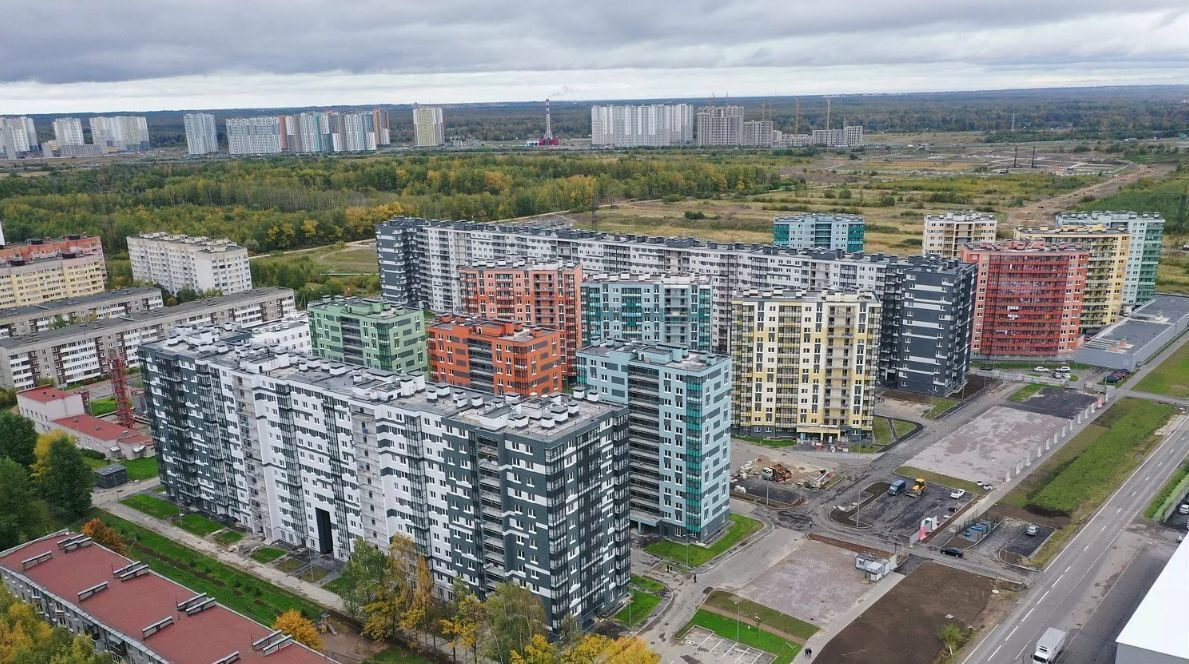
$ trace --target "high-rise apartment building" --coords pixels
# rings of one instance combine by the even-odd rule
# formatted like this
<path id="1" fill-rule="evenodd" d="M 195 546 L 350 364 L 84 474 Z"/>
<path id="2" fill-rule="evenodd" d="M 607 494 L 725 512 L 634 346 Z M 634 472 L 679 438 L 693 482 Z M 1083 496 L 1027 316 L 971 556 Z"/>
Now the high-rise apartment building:
<path id="1" fill-rule="evenodd" d="M 353 367 L 255 343 L 248 331 L 207 329 L 189 331 L 142 348 L 143 374 L 163 485 L 171 498 L 191 509 L 236 522 L 269 541 L 279 541 L 345 560 L 358 538 L 384 549 L 394 536 L 408 537 L 427 560 L 438 598 L 449 598 L 453 581 L 462 580 L 482 598 L 500 582 L 517 583 L 541 598 L 548 626 L 556 632 L 567 614 L 584 626 L 620 607 L 630 579 L 626 409 L 618 405 L 559 396 L 533 399 L 494 397 L 489 393 L 427 383 L 424 377 Z"/>
<path id="2" fill-rule="evenodd" d="M 582 284 L 582 346 L 610 340 L 637 341 L 646 343 L 680 346 L 699 351 L 709 351 L 713 346 L 713 301 L 714 289 L 709 278 L 695 275 L 637 274 L 592 274 L 584 277 Z"/>
<path id="3" fill-rule="evenodd" d="M 1112 230 L 1099 226 L 1073 226 L 1042 228 L 1016 228 L 1016 239 L 1055 244 L 1076 244 L 1088 249 L 1091 255 L 1086 281 L 1082 321 L 1082 332 L 1094 332 L 1119 320 L 1124 313 L 1123 296 L 1132 238 L 1126 230 Z"/>
<path id="4" fill-rule="evenodd" d="M 521 261 L 497 261 L 474 264 L 460 268 L 458 277 L 461 288 L 461 312 L 472 317 L 515 321 L 536 327 L 560 330 L 562 334 L 563 374 L 568 377 L 574 376 L 574 359 L 576 351 L 582 344 L 582 322 L 581 285 L 583 281 L 583 270 L 577 263 L 532 263 Z"/>
<path id="5" fill-rule="evenodd" d="M 827 443 L 857 441 L 871 434 L 879 348 L 880 303 L 872 293 L 755 291 L 736 297 L 731 305 L 736 333 L 732 348 L 734 390 L 732 398 L 733 426 L 737 432 L 746 435 L 790 437 Z"/>
<path id="6" fill-rule="evenodd" d="M 1059 227 L 1081 227 L 1088 228 L 1099 227 L 1127 232 L 1130 238 L 1126 272 L 1124 280 L 1123 303 L 1125 312 L 1151 301 L 1156 295 L 1156 275 L 1161 255 L 1165 219 L 1157 213 L 1139 213 L 1128 211 L 1091 212 L 1056 214 L 1056 222 Z"/>
<path id="7" fill-rule="evenodd" d="M 67 236 L 63 238 L 32 239 L 26 242 L 0 246 L 0 309 L 40 305 L 48 301 L 98 294 L 104 290 L 107 273 L 101 239 L 96 236 Z"/>
<path id="8" fill-rule="evenodd" d="M 283 116 L 256 116 L 258 117 L 227 118 L 225 124 L 229 154 L 275 154 L 283 151 L 283 131 L 284 123 Z"/>
<path id="9" fill-rule="evenodd" d="M 667 238 L 611 234 L 562 228 L 514 227 L 465 222 L 447 222 L 398 217 L 377 226 L 377 242 L 384 297 L 393 303 L 443 312 L 459 311 L 461 296 L 458 269 L 474 263 L 509 259 L 579 262 L 586 273 L 654 273 L 702 275 L 710 279 L 714 289 L 713 350 L 729 354 L 731 330 L 731 297 L 740 288 L 803 290 L 854 289 L 873 292 L 883 303 L 879 378 L 887 386 L 929 394 L 947 394 L 964 386 L 968 364 L 974 266 L 936 256 L 905 257 L 877 254 L 853 254 L 824 250 L 797 250 L 766 245 L 725 244 L 686 238 Z"/>
<path id="10" fill-rule="evenodd" d="M 991 214 L 972 211 L 965 212 L 948 212 L 937 215 L 925 215 L 922 245 L 922 255 L 939 255 L 946 258 L 958 258 L 966 244 L 975 244 L 992 243 L 996 241 L 996 218 Z"/>
<path id="11" fill-rule="evenodd" d="M 96 116 L 89 119 L 93 144 L 105 150 L 121 152 L 143 152 L 148 150 L 150 146 L 147 118 L 143 116 L 116 116 L 108 117 Z"/>
<path id="12" fill-rule="evenodd" d="M 373 124 L 374 116 L 369 112 L 343 112 L 333 114 L 335 132 L 332 139 L 335 152 L 347 152 L 374 151 L 376 147 L 376 139 L 375 128 Z"/>
<path id="13" fill-rule="evenodd" d="M 702 542 L 712 539 L 726 525 L 729 514 L 730 439 L 732 378 L 729 357 L 696 352 L 680 346 L 608 341 L 579 351 L 579 385 L 574 396 L 594 394 L 602 401 L 628 406 L 630 519 L 638 528 L 671 537 Z"/>
<path id="14" fill-rule="evenodd" d="M 865 219 L 860 215 L 833 213 L 809 212 L 774 218 L 773 231 L 774 245 L 781 247 L 788 247 L 796 249 L 823 249 L 836 250 L 852 253 L 863 251 L 865 230 Z"/>
<path id="15" fill-rule="evenodd" d="M 307 308 L 312 350 L 315 355 L 329 360 L 402 373 L 425 372 L 428 366 L 424 316 L 420 310 L 399 308 L 380 300 L 337 296 L 310 303 Z"/>
<path id="16" fill-rule="evenodd" d="M 515 321 L 479 319 L 449 316 L 444 316 L 428 327 L 428 351 L 432 379 L 439 382 L 502 394 L 534 396 L 561 392 L 564 376 L 563 334 L 559 330 L 526 325 Z"/>
<path id="17" fill-rule="evenodd" d="M 692 108 L 689 104 L 649 104 L 645 105 L 596 105 L 591 107 L 592 146 L 637 147 L 643 146 L 660 147 L 691 142 L 693 133 Z"/>
<path id="18" fill-rule="evenodd" d="M 834 148 L 845 148 L 860 147 L 864 145 L 863 126 L 845 126 L 840 128 L 814 129 L 810 135 L 810 145 Z"/>
<path id="19" fill-rule="evenodd" d="M 387 110 L 378 107 L 371 110 L 372 118 L 372 125 L 374 133 L 374 139 L 377 146 L 391 145 L 391 134 L 389 117 Z"/>
<path id="20" fill-rule="evenodd" d="M 33 118 L 25 116 L 20 117 L 0 117 L 0 155 L 8 159 L 15 159 L 26 154 L 39 152 L 40 147 Z"/>
<path id="21" fill-rule="evenodd" d="M 418 106 L 413 109 L 414 131 L 415 146 L 420 147 L 434 147 L 444 145 L 445 141 L 443 115 L 441 107 L 424 107 Z"/>
<path id="22" fill-rule="evenodd" d="M 1010 241 L 997 243 L 969 244 L 962 249 L 961 260 L 978 265 L 971 345 L 973 354 L 982 357 L 1041 357 L 1052 358 L 1068 356 L 1081 344 L 1081 321 L 1090 255 L 1088 250 L 1072 245 L 1048 245 L 1041 242 Z"/>
<path id="23" fill-rule="evenodd" d="M 252 282 L 247 249 L 228 240 L 156 232 L 127 237 L 127 243 L 133 278 L 138 281 L 157 284 L 172 294 L 188 288 L 200 292 L 216 291 L 224 295 L 251 290 Z"/>
<path id="24" fill-rule="evenodd" d="M 758 120 L 756 121 L 744 121 L 742 124 L 742 136 L 740 144 L 744 146 L 765 147 L 772 147 L 774 140 L 773 122 L 770 120 Z"/>
<path id="25" fill-rule="evenodd" d="M 219 152 L 216 124 L 214 115 L 209 113 L 186 113 L 184 117 L 184 125 L 188 154 L 193 155 L 203 155 Z"/>
<path id="26" fill-rule="evenodd" d="M 744 108 L 740 106 L 707 106 L 699 109 L 696 118 L 697 144 L 701 146 L 737 146 L 741 144 L 743 139 L 743 128 Z"/>
<path id="27" fill-rule="evenodd" d="M 78 145 L 80 146 L 85 144 L 83 125 L 79 118 L 71 117 L 67 118 L 58 118 L 53 121 L 52 125 L 55 137 L 55 141 L 61 146 Z"/>

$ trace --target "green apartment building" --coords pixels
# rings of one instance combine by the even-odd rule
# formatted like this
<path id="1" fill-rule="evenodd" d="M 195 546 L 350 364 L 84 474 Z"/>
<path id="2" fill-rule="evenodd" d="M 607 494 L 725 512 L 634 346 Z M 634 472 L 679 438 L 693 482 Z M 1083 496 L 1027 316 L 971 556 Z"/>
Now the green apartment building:
<path id="1" fill-rule="evenodd" d="M 307 308 L 313 354 L 326 359 L 395 372 L 424 372 L 427 366 L 427 351 L 424 319 L 422 311 L 397 307 L 377 299 L 335 296 L 310 303 Z"/>

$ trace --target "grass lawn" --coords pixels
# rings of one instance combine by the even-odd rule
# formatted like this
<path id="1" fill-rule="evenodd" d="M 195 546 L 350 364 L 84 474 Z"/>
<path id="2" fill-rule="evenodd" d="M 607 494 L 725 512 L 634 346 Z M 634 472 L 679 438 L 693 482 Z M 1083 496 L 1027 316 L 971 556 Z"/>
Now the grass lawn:
<path id="1" fill-rule="evenodd" d="M 1166 395 L 1181 398 L 1189 398 L 1189 343 L 1184 343 L 1178 350 L 1144 377 L 1133 389 L 1139 391 Z"/>
<path id="2" fill-rule="evenodd" d="M 100 398 L 90 400 L 89 405 L 89 413 L 94 416 L 99 417 L 114 412 L 117 408 L 116 403 L 114 398 Z"/>
<path id="3" fill-rule="evenodd" d="M 911 481 L 918 477 L 925 477 L 929 484 L 936 484 L 956 489 L 962 489 L 975 494 L 980 494 L 984 491 L 974 482 L 908 466 L 901 466 L 894 472 L 907 478 Z"/>
<path id="4" fill-rule="evenodd" d="M 346 590 L 346 578 L 340 576 L 328 582 L 323 586 L 325 589 L 341 596 Z"/>
<path id="5" fill-rule="evenodd" d="M 784 633 L 792 635 L 804 640 L 809 638 L 819 630 L 816 626 L 760 604 L 725 591 L 713 591 L 706 600 L 706 604 L 725 611 L 745 616 L 758 616 L 762 626 L 769 626 Z"/>
<path id="6" fill-rule="evenodd" d="M 129 480 L 143 480 L 157 477 L 159 473 L 158 465 L 156 457 L 141 458 L 128 460 L 124 460 L 117 462 L 126 468 Z"/>
<path id="7" fill-rule="evenodd" d="M 419 654 L 398 646 L 392 646 L 385 650 L 366 660 L 363 664 L 435 664 L 435 660 L 430 660 Z"/>
<path id="8" fill-rule="evenodd" d="M 880 446 L 891 444 L 894 440 L 894 435 L 892 426 L 886 418 L 877 416 L 873 419 L 873 435 L 875 444 Z"/>
<path id="9" fill-rule="evenodd" d="M 266 564 L 271 562 L 285 555 L 286 551 L 282 549 L 273 547 L 260 547 L 251 553 L 250 556 L 255 561 Z"/>
<path id="10" fill-rule="evenodd" d="M 636 575 L 632 575 L 631 580 L 632 584 L 640 587 L 645 590 L 655 593 L 661 593 L 666 589 L 666 585 L 659 581 L 646 577 Z"/>
<path id="11" fill-rule="evenodd" d="M 308 618 L 315 618 L 323 611 L 322 607 L 275 586 L 249 573 L 224 564 L 206 555 L 177 543 L 165 537 L 95 508 L 91 513 L 119 531 L 129 547 L 129 557 L 148 563 L 154 571 L 188 587 L 195 592 L 206 592 L 228 607 L 266 625 L 271 625 L 278 614 L 291 609 L 299 610 Z"/>
<path id="12" fill-rule="evenodd" d="M 730 518 L 732 523 L 728 527 L 727 531 L 709 546 L 705 547 L 693 544 L 686 544 L 664 539 L 647 546 L 645 551 L 681 564 L 687 563 L 692 567 L 697 567 L 702 565 L 726 551 L 761 527 L 761 522 L 734 513 Z"/>
<path id="13" fill-rule="evenodd" d="M 214 539 L 219 544 L 226 546 L 236 543 L 242 540 L 244 536 L 243 533 L 233 530 L 227 529 L 217 534 Z"/>
<path id="14" fill-rule="evenodd" d="M 305 562 L 298 558 L 291 557 L 276 564 L 276 568 L 287 573 L 291 573 L 303 566 Z"/>
<path id="15" fill-rule="evenodd" d="M 629 628 L 639 625 L 654 611 L 661 601 L 661 596 L 643 590 L 631 589 L 631 602 L 615 615 L 615 619 Z"/>
<path id="16" fill-rule="evenodd" d="M 223 525 L 199 514 L 187 514 L 180 517 L 177 524 L 181 528 L 198 536 L 203 537 L 223 529 Z"/>
<path id="17" fill-rule="evenodd" d="M 796 445 L 798 441 L 792 438 L 786 439 L 772 439 L 755 436 L 736 435 L 732 437 L 755 444 L 769 447 L 780 448 Z"/>
<path id="18" fill-rule="evenodd" d="M 165 500 L 144 494 L 135 494 L 120 501 L 122 504 L 159 519 L 166 520 L 181 514 L 181 509 L 172 503 Z"/>
<path id="19" fill-rule="evenodd" d="M 773 664 L 788 664 L 801 650 L 800 644 L 788 641 L 774 634 L 744 623 L 699 608 L 689 623 L 678 634 L 679 638 L 688 632 L 691 627 L 696 626 L 707 629 L 722 637 L 771 653 L 777 656 Z"/>
<path id="20" fill-rule="evenodd" d="M 937 419 L 954 407 L 960 400 L 944 397 L 934 397 L 932 400 L 932 407 L 924 413 L 924 417 L 931 419 Z"/>
<path id="21" fill-rule="evenodd" d="M 913 431 L 915 427 L 914 423 L 905 420 L 893 419 L 892 422 L 895 434 L 899 438 L 907 435 Z"/>
<path id="22" fill-rule="evenodd" d="M 1023 386 L 1016 390 L 1009 396 L 1009 400 L 1015 402 L 1023 402 L 1041 390 L 1045 386 L 1038 383 L 1031 383 Z"/>
<path id="23" fill-rule="evenodd" d="M 326 577 L 330 573 L 326 570 L 318 567 L 314 567 L 301 574 L 299 578 L 304 581 L 315 583 Z"/>

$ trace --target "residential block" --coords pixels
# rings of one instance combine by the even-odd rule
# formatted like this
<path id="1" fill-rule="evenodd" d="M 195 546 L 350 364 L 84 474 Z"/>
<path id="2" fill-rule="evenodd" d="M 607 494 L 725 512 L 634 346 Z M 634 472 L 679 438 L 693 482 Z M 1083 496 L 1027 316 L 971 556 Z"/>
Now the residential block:
<path id="1" fill-rule="evenodd" d="M 422 372 L 428 368 L 425 317 L 420 310 L 399 308 L 377 299 L 335 296 L 309 303 L 307 307 L 312 351 L 317 356 L 334 361 L 403 373 Z"/>
<path id="2" fill-rule="evenodd" d="M 444 316 L 428 327 L 430 371 L 434 381 L 503 394 L 534 396 L 560 392 L 563 386 L 564 340 L 560 330 L 525 325 L 516 321 Z"/>
<path id="3" fill-rule="evenodd" d="M 696 275 L 632 274 L 614 274 L 597 273 L 585 275 L 582 284 L 582 346 L 609 340 L 638 341 L 649 343 L 680 346 L 700 351 L 710 351 L 713 345 L 713 305 L 714 289 L 708 277 Z"/>

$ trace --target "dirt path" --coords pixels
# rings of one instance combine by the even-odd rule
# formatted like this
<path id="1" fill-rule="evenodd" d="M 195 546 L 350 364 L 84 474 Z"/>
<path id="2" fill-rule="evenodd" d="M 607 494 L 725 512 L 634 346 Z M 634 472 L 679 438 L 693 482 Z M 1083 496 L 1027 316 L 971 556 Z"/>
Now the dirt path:
<path id="1" fill-rule="evenodd" d="M 1054 214 L 1075 207 L 1086 196 L 1092 196 L 1096 199 L 1115 194 L 1125 186 L 1145 177 L 1160 178 L 1171 172 L 1175 167 L 1170 164 L 1141 164 L 1128 169 L 1104 181 L 1079 189 L 1028 203 L 1021 207 L 1009 211 L 1005 226 L 1011 228 L 1022 226 L 1037 226 L 1050 225 Z"/>
<path id="2" fill-rule="evenodd" d="M 762 630 L 768 632 L 795 643 L 804 644 L 805 640 L 804 638 L 792 635 L 775 628 L 770 625 L 761 625 L 754 617 L 743 615 L 738 615 L 731 611 L 712 606 L 708 604 L 704 604 L 700 608 L 709 612 L 717 614 L 724 617 L 740 620 L 744 623 Z"/>

